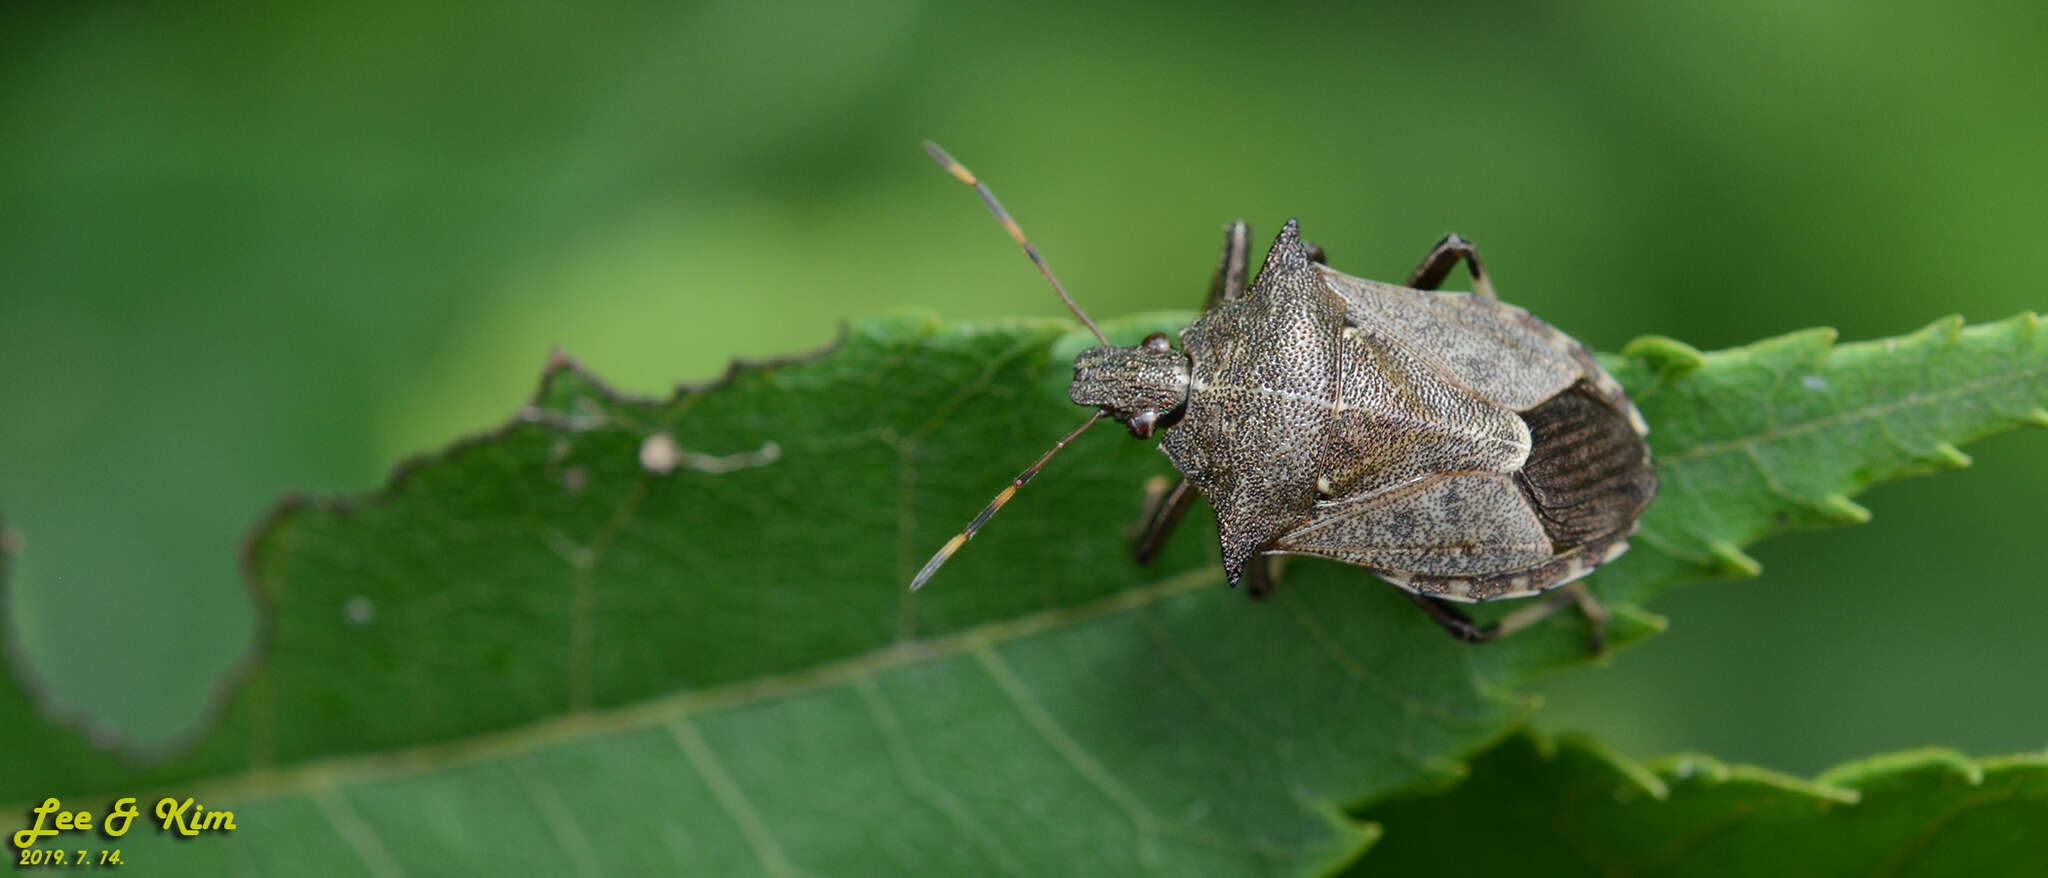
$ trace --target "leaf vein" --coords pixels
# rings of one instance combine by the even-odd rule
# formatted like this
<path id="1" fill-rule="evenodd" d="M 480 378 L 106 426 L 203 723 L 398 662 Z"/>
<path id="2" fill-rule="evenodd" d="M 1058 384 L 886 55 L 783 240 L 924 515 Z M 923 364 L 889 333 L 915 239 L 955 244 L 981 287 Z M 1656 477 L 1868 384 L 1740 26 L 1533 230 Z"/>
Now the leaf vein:
<path id="1" fill-rule="evenodd" d="M 1171 640 L 1168 633 L 1151 612 L 1140 610 L 1135 613 L 1154 644 L 1166 667 L 1205 703 L 1216 717 L 1242 736 L 1254 740 L 1259 739 L 1250 722 L 1238 712 L 1210 681 L 1203 677 Z"/>
<path id="2" fill-rule="evenodd" d="M 994 833 L 975 816 L 966 802 L 925 773 L 898 718 L 871 676 L 855 678 L 854 687 L 868 707 L 871 718 L 887 744 L 898 774 L 911 795 L 937 811 L 972 841 L 988 861 L 1006 875 L 1024 875 L 1028 872 Z"/>
<path id="3" fill-rule="evenodd" d="M 798 876 L 804 874 L 791 863 L 761 817 L 688 717 L 677 717 L 666 725 L 700 776 L 712 790 L 715 798 L 747 839 L 766 873 L 776 876 Z"/>
<path id="4" fill-rule="evenodd" d="M 1118 780 L 1076 740 L 1065 731 L 1024 683 L 988 645 L 982 644 L 971 651 L 988 675 L 1025 718 L 1027 722 L 1065 762 L 1117 807 L 1125 812 L 1140 835 L 1140 847 L 1137 853 L 1140 863 L 1155 874 L 1165 874 L 1158 859 L 1156 844 L 1162 821 L 1146 807 L 1140 799 Z"/>
<path id="5" fill-rule="evenodd" d="M 378 837 L 373 827 L 350 807 L 339 790 L 331 786 L 325 786 L 311 793 L 310 797 L 335 829 L 346 841 L 372 873 L 379 878 L 403 878 L 405 872 Z"/>
<path id="6" fill-rule="evenodd" d="M 577 866 L 578 874 L 595 875 L 596 853 L 583 831 L 576 823 L 573 810 L 565 805 L 555 793 L 545 777 L 538 773 L 530 759 L 512 760 L 509 767 L 569 857 Z"/>
<path id="7" fill-rule="evenodd" d="M 1308 631 L 1324 652 L 1338 668 L 1367 687 L 1401 704 L 1409 710 L 1419 710 L 1446 722 L 1457 723 L 1461 720 L 1443 709 L 1391 684 L 1368 672 L 1358 660 L 1342 647 L 1290 590 L 1277 590 L 1282 603 L 1288 607 L 1291 616 Z"/>
<path id="8" fill-rule="evenodd" d="M 646 472 L 641 469 L 626 490 L 618 505 L 576 559 L 571 576 L 570 639 L 570 708 L 577 712 L 587 711 L 592 706 L 594 694 L 595 606 L 595 569 L 616 538 L 629 524 L 647 490 Z"/>
<path id="9" fill-rule="evenodd" d="M 1979 393 L 1998 386 L 2048 376 L 2048 364 L 1977 380 L 1934 391 L 1908 393 L 1903 398 L 1839 412 L 1832 415 L 1782 427 L 1774 426 L 1754 435 L 1701 444 L 1661 458 L 1658 463 L 1666 465 L 1681 463 L 1739 449 L 1747 445 L 1774 442 L 1791 436 L 1815 431 L 1866 418 L 1882 418 L 1896 412 L 1919 406 L 1934 404 Z"/>
<path id="10" fill-rule="evenodd" d="M 1985 789 L 1973 795 L 1961 797 L 1949 808 L 1931 817 L 1921 829 L 1899 844 L 1873 874 L 1881 876 L 1897 875 L 1905 871 L 1915 858 L 1921 855 L 1930 841 L 1947 825 L 1974 809 L 2013 798 L 2020 782 L 2017 778 L 1996 789 Z"/>

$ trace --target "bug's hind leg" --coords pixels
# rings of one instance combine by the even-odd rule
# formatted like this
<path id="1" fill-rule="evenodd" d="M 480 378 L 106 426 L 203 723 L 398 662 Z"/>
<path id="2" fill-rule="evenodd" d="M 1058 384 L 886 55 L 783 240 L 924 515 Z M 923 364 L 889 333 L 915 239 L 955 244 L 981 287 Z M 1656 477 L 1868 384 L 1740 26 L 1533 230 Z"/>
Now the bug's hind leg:
<path id="1" fill-rule="evenodd" d="M 1589 630 L 1589 651 L 1595 655 L 1605 651 L 1605 628 L 1610 614 L 1594 597 L 1583 582 L 1575 582 L 1560 587 L 1537 602 L 1508 613 L 1490 626 L 1494 637 L 1504 636 L 1529 627 L 1565 607 L 1575 605 L 1586 620 Z"/>
<path id="2" fill-rule="evenodd" d="M 1480 626 L 1452 602 L 1426 595 L 1403 590 L 1426 615 L 1453 637 L 1466 642 L 1479 643 L 1493 640 L 1527 628 L 1567 606 L 1577 605 L 1590 626 L 1589 650 L 1596 655 L 1604 651 L 1604 630 L 1609 614 L 1593 597 L 1583 583 L 1571 583 L 1543 596 L 1538 602 L 1511 612 L 1490 625 Z"/>
<path id="3" fill-rule="evenodd" d="M 1485 272 L 1474 245 L 1454 233 L 1446 236 L 1435 245 L 1409 277 L 1406 286 L 1423 290 L 1436 290 L 1461 258 L 1466 262 L 1472 278 L 1473 292 L 1487 299 L 1498 299 Z"/>
<path id="4" fill-rule="evenodd" d="M 1434 622 L 1455 638 L 1462 641 L 1477 643 L 1492 639 L 1498 635 L 1493 626 L 1480 626 L 1451 602 L 1402 589 L 1401 593 L 1405 595 Z"/>

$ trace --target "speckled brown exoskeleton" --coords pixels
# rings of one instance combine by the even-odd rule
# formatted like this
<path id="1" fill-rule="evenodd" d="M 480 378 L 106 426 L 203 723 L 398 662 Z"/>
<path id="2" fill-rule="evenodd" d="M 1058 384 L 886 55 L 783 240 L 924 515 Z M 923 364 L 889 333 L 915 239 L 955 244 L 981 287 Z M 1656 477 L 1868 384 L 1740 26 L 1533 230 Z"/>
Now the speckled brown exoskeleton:
<path id="1" fill-rule="evenodd" d="M 1271 588 L 1264 556 L 1300 553 L 1361 566 L 1406 591 L 1435 621 L 1463 640 L 1483 640 L 1510 632 L 1576 601 L 1597 626 L 1603 615 L 1580 585 L 1482 628 L 1450 603 L 1532 596 L 1572 582 L 1620 555 L 1658 484 L 1646 444 L 1647 426 L 1622 389 L 1582 345 L 1524 310 L 1498 301 L 1472 245 L 1452 234 L 1436 245 L 1402 286 L 1357 278 L 1332 269 L 1290 219 L 1270 248 L 1255 281 L 1248 283 L 1249 228 L 1232 223 L 1203 314 L 1179 333 L 1178 349 L 1161 333 L 1130 349 L 1113 346 L 1071 299 L 986 186 L 933 144 L 925 144 L 933 159 L 976 190 L 1076 315 L 1104 343 L 1078 354 L 1069 398 L 1097 412 L 1025 471 L 925 565 L 910 587 L 917 588 L 1059 450 L 1107 414 L 1139 438 L 1154 436 L 1183 479 L 1152 496 L 1135 544 L 1136 561 L 1149 562 L 1199 493 L 1217 513 L 1224 570 L 1232 584 L 1247 578 L 1256 597 Z M 1474 293 L 1435 291 L 1460 259 L 1469 267 Z"/>

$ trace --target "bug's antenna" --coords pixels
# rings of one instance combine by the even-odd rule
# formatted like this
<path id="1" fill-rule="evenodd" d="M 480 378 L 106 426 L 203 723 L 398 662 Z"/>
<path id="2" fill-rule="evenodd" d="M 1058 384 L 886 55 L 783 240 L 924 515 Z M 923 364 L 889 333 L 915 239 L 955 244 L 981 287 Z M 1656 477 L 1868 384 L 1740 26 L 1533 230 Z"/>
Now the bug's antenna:
<path id="1" fill-rule="evenodd" d="M 922 568 L 913 579 L 909 587 L 913 591 L 917 590 L 1004 505 L 1011 499 L 1024 484 L 1031 480 L 1052 457 L 1095 424 L 1104 413 L 1099 410 L 1083 424 L 1060 440 L 1018 476 L 1004 489 L 976 516 L 965 530 L 951 538 Z"/>
<path id="2" fill-rule="evenodd" d="M 1026 237 L 1021 229 L 1000 204 L 990 189 L 971 172 L 932 141 L 926 140 L 922 145 L 930 157 L 953 176 L 974 188 L 987 206 L 1000 221 L 1013 239 L 1020 244 L 1041 273 L 1068 307 L 1091 332 L 1106 346 L 1111 344 L 1092 320 L 1070 296 Z"/>

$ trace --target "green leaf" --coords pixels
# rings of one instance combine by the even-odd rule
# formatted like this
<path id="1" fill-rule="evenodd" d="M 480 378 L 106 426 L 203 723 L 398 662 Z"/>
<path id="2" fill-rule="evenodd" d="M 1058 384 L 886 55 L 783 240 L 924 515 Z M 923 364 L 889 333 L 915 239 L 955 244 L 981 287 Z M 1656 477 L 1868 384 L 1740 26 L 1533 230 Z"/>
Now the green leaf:
<path id="1" fill-rule="evenodd" d="M 1644 516 L 1631 561 L 1599 576 L 1603 596 L 1641 601 L 1676 578 L 1755 575 L 1761 567 L 1740 548 L 1783 530 L 1862 523 L 1871 513 L 1848 498 L 1877 482 L 1969 465 L 1957 445 L 2022 425 L 2048 426 L 2048 346 L 2033 313 L 1966 330 L 1960 317 L 1948 317 L 1904 337 L 1836 346 L 1832 329 L 1809 330 L 1706 356 L 1669 339 L 1641 338 L 1607 362 L 1654 428 L 1650 438 L 1661 480 L 1659 499 Z"/>
<path id="2" fill-rule="evenodd" d="M 1687 753 L 1641 766 L 1584 738 L 1569 735 L 1552 743 L 1525 731 L 1472 761 L 1470 777 L 1447 792 L 1394 799 L 1365 810 L 1363 817 L 1382 825 L 1384 836 L 1347 875 L 1799 875 L 1803 876 L 2048 875 L 2048 752 L 1977 761 L 1941 749 L 1900 753 L 1842 766 L 1811 782 Z M 1446 847 L 1449 833 L 1485 842 Z"/>
<path id="3" fill-rule="evenodd" d="M 261 656 L 222 704 L 218 727 L 178 758 L 138 769 L 23 711 L 1 726 L 0 801 L 166 790 L 237 812 L 235 835 L 170 845 L 155 831 L 126 838 L 130 862 L 263 873 L 315 850 L 338 871 L 572 871 L 1297 874 L 1331 869 L 1359 854 L 1376 832 L 1342 810 L 1459 773 L 1459 759 L 1505 734 L 1531 707 L 1512 687 L 1528 675 L 1585 661 L 1582 625 L 1556 622 L 1479 649 L 1449 640 L 1395 593 L 1338 564 L 1293 563 L 1275 600 L 1253 604 L 1220 583 L 1213 526 L 1196 514 L 1154 567 L 1133 568 L 1123 533 L 1140 512 L 1141 484 L 1170 470 L 1150 445 L 1104 429 L 1080 438 L 921 593 L 903 590 L 915 568 L 1016 472 L 1083 415 L 1063 399 L 1067 358 L 1086 338 L 1049 321 L 942 326 L 922 317 L 857 323 L 834 350 L 808 360 L 737 367 L 724 381 L 661 401 L 626 399 L 559 359 L 535 399 L 506 427 L 404 467 L 387 488 L 362 498 L 287 499 L 250 538 L 246 569 L 268 619 Z M 1958 333 L 1953 320 L 1906 339 L 1829 349 L 1827 333 L 1808 332 L 1704 357 L 1664 341 L 1611 361 L 1648 416 L 1667 484 L 1632 552 L 1597 578 L 1617 610 L 1609 642 L 1627 643 L 1662 624 L 1632 605 L 1676 581 L 1741 567 L 1739 546 L 1785 528 L 1847 521 L 1837 497 L 1946 459 L 1950 444 L 2040 419 L 2048 354 L 2031 315 Z M 1110 328 L 1127 343 L 1188 316 L 1135 317 Z"/>

